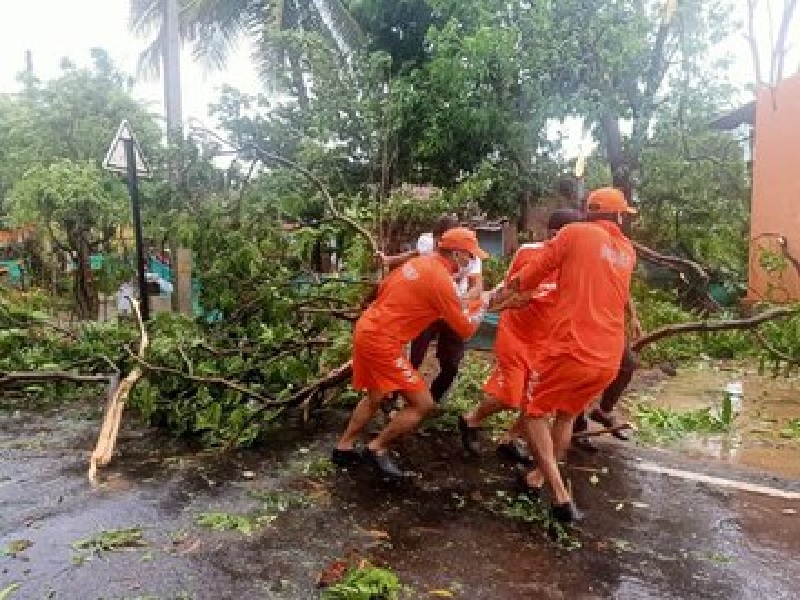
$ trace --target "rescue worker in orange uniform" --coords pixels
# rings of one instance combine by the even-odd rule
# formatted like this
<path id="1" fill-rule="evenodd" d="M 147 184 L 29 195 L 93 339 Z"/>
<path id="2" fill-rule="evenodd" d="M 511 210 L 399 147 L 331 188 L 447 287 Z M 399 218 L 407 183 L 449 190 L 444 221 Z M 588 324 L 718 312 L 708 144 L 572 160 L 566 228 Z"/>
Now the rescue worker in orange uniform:
<path id="1" fill-rule="evenodd" d="M 548 275 L 536 290 L 523 294 L 503 307 L 498 324 L 494 348 L 497 364 L 483 388 L 487 396 L 479 406 L 461 416 L 459 420 L 459 428 L 464 448 L 473 455 L 478 453 L 478 432 L 483 420 L 496 413 L 506 410 L 520 410 L 532 391 L 534 370 L 532 360 L 547 339 L 549 331 L 549 313 L 555 304 L 558 274 L 554 271 Z M 531 464 L 531 456 L 517 444 L 521 434 L 521 419 L 502 436 L 498 443 L 497 451 L 500 456 L 524 464 Z M 544 245 L 541 241 L 522 245 L 515 254 L 505 278 L 506 283 L 523 268 L 529 261 L 543 250 Z M 571 223 L 583 221 L 583 213 L 574 209 L 557 209 L 548 218 L 548 238 L 552 238 L 564 226 Z"/>
<path id="2" fill-rule="evenodd" d="M 368 392 L 353 411 L 348 425 L 332 453 L 332 461 L 340 466 L 363 460 L 370 463 L 387 476 L 394 478 L 404 477 L 404 473 L 389 455 L 387 449 L 391 442 L 415 429 L 435 407 L 435 402 L 423 378 L 406 357 L 405 346 L 436 320 L 441 319 L 465 340 L 476 332 L 491 295 L 486 292 L 471 314 L 464 309 L 453 280 L 453 275 L 467 267 L 471 260 L 488 256 L 479 246 L 475 232 L 466 228 L 459 227 L 447 230 L 441 237 L 434 254 L 411 259 L 390 273 L 381 283 L 375 300 L 360 317 L 355 327 L 353 342 L 353 387 Z M 357 449 L 355 445 L 360 435 L 380 407 L 384 396 L 397 391 L 405 397 L 405 405 L 377 436 L 362 449 Z"/>
<path id="3" fill-rule="evenodd" d="M 558 272 L 558 292 L 551 316 L 549 337 L 541 354 L 534 360 L 537 376 L 530 400 L 524 405 L 524 430 L 529 446 L 535 450 L 538 467 L 527 473 L 521 483 L 529 495 L 538 497 L 545 482 L 549 484 L 553 496 L 552 515 L 557 521 L 570 522 L 579 516 L 558 469 L 557 461 L 570 444 L 574 420 L 616 377 L 625 344 L 625 307 L 629 299 L 630 281 L 636 258 L 632 244 L 620 229 L 635 211 L 628 204 L 622 192 L 614 188 L 601 188 L 592 192 L 587 199 L 587 222 L 567 225 L 551 240 L 545 243 L 541 253 L 530 260 L 508 283 L 495 300 L 498 304 L 517 291 L 534 290 L 554 271 Z"/>

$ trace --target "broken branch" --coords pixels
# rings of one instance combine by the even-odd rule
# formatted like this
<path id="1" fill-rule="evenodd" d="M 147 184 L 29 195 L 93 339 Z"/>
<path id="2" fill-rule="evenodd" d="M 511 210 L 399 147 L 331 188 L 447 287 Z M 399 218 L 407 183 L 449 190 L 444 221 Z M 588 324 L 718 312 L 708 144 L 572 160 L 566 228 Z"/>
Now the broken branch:
<path id="1" fill-rule="evenodd" d="M 696 262 L 686 259 L 673 256 L 664 255 L 636 241 L 631 240 L 638 256 L 644 260 L 667 267 L 682 273 L 687 269 L 694 272 L 700 278 L 704 285 L 708 283 L 709 277 L 704 268 Z"/>
<path id="2" fill-rule="evenodd" d="M 247 153 L 248 150 L 255 153 L 259 160 L 263 162 L 271 161 L 294 170 L 302 175 L 314 185 L 320 192 L 325 200 L 328 210 L 334 218 L 343 222 L 359 233 L 368 241 L 373 255 L 379 251 L 379 247 L 371 233 L 354 219 L 339 211 L 332 196 L 324 183 L 310 171 L 296 162 L 277 154 L 267 151 L 252 143 L 244 147 L 236 147 L 216 133 L 204 127 L 193 127 L 195 132 L 215 140 L 224 146 L 232 148 L 235 153 Z"/>
<path id="3" fill-rule="evenodd" d="M 752 329 L 765 322 L 776 319 L 789 317 L 800 313 L 800 307 L 779 307 L 770 309 L 749 318 L 712 321 L 705 321 L 682 323 L 660 327 L 635 341 L 632 346 L 633 351 L 639 351 L 644 347 L 667 337 L 689 333 Z"/>
<path id="4" fill-rule="evenodd" d="M 144 373 L 140 366 L 136 366 L 114 389 L 109 391 L 109 397 L 101 429 L 96 446 L 91 456 L 88 477 L 93 484 L 96 480 L 98 466 L 104 466 L 110 462 L 118 435 L 120 424 L 125 403 L 130 393 Z M 128 298 L 136 317 L 140 333 L 140 341 L 136 357 L 142 359 L 149 344 L 149 337 L 141 315 L 138 301 L 133 298 Z"/>

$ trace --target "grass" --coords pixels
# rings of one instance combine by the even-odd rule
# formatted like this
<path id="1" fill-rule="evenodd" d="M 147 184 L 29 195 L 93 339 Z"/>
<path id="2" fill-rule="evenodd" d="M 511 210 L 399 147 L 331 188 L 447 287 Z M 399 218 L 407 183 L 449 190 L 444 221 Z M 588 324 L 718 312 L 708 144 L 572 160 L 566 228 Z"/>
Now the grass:
<path id="1" fill-rule="evenodd" d="M 677 411 L 667 408 L 641 404 L 635 408 L 632 415 L 637 425 L 639 439 L 646 443 L 668 442 L 675 441 L 687 435 L 694 433 L 708 434 L 713 433 L 724 433 L 730 430 L 730 425 L 726 423 L 709 408 L 684 411 Z"/>

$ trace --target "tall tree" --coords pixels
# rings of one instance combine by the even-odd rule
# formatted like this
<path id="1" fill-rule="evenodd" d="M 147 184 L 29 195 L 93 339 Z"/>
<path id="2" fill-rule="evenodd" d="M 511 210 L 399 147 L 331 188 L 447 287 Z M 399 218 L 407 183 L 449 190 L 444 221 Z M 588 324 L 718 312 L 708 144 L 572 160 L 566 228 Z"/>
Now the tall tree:
<path id="1" fill-rule="evenodd" d="M 273 2 L 266 0 L 180 0 L 180 36 L 193 47 L 195 57 L 215 69 L 224 65 L 231 51 L 242 38 L 248 38 L 255 42 L 257 48 L 254 59 L 264 79 L 284 90 L 290 91 L 304 108 L 307 104 L 308 96 L 302 45 L 296 43 L 292 35 L 299 32 L 311 32 L 325 36 L 342 55 L 348 55 L 354 47 L 360 44 L 361 32 L 341 0 L 280 0 Z M 164 18 L 167 0 L 130 0 L 130 25 L 132 30 L 143 37 L 152 39 L 140 58 L 140 67 L 144 72 L 157 73 L 160 68 L 166 33 Z"/>
<path id="2" fill-rule="evenodd" d="M 78 69 L 67 60 L 63 61 L 61 74 L 51 81 L 41 82 L 31 74 L 24 75 L 25 83 L 22 92 L 0 96 L 0 132 L 4 136 L 0 154 L 0 193 L 5 192 L 2 209 L 20 223 L 36 223 L 43 234 L 76 258 L 75 291 L 76 307 L 80 316 L 94 316 L 97 305 L 97 291 L 94 285 L 88 257 L 114 233 L 114 224 L 129 222 L 126 201 L 119 193 L 121 184 L 99 168 L 121 120 L 128 119 L 135 130 L 146 153 L 152 155 L 161 137 L 160 128 L 148 111 L 134 100 L 128 92 L 128 79 L 116 69 L 104 51 L 93 50 L 93 69 Z"/>

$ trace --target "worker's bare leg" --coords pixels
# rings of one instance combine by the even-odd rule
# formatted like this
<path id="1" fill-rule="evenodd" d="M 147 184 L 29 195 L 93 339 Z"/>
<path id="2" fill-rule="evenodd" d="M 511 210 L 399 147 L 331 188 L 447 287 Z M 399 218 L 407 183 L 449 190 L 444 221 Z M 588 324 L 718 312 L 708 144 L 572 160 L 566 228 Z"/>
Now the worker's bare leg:
<path id="1" fill-rule="evenodd" d="M 535 489 L 541 487 L 545 481 L 550 485 L 555 503 L 562 504 L 570 502 L 570 495 L 561 477 L 558 467 L 557 460 L 550 427 L 546 417 L 525 417 L 525 431 L 529 445 L 536 453 L 538 468 L 529 472 L 527 476 L 527 484 Z"/>
<path id="2" fill-rule="evenodd" d="M 402 393 L 407 403 L 368 445 L 369 449 L 378 454 L 384 453 L 392 441 L 415 430 L 419 425 L 435 408 L 435 403 L 429 389 L 425 389 L 414 392 L 403 391 Z"/>
<path id="3" fill-rule="evenodd" d="M 481 426 L 483 420 L 501 411 L 508 410 L 508 406 L 503 404 L 491 397 L 487 397 L 473 410 L 463 414 L 463 418 L 467 425 L 472 428 L 477 428 Z"/>
<path id="4" fill-rule="evenodd" d="M 355 443 L 364 429 L 372 419 L 380 407 L 385 394 L 375 390 L 369 390 L 365 396 L 354 409 L 347 427 L 335 447 L 340 450 L 352 450 Z"/>

